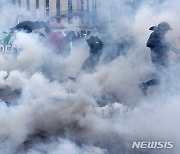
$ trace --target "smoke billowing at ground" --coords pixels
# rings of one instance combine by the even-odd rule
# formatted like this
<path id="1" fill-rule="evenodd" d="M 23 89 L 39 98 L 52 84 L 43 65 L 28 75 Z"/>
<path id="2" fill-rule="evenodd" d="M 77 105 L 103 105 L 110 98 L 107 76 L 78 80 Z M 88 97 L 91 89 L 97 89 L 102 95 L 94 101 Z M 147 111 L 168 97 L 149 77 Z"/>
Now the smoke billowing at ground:
<path id="1" fill-rule="evenodd" d="M 157 154 L 161 153 L 166 154 L 178 154 L 180 150 L 180 125 L 179 120 L 180 114 L 179 110 L 180 106 L 179 102 L 180 96 L 180 64 L 178 61 L 178 57 L 171 53 L 171 66 L 167 73 L 170 77 L 169 83 L 166 82 L 166 76 L 162 76 L 162 81 L 161 85 L 149 88 L 147 98 L 143 95 L 138 85 L 142 82 L 151 79 L 152 75 L 155 70 L 150 58 L 150 50 L 146 47 L 146 43 L 151 31 L 147 30 L 152 26 L 158 25 L 161 21 L 167 21 L 174 30 L 168 32 L 167 37 L 168 42 L 172 42 L 178 48 L 178 44 L 180 33 L 179 24 L 180 2 L 177 0 L 167 1 L 169 0 L 160 1 L 154 0 L 147 2 L 142 0 L 137 2 L 122 0 L 113 0 L 109 1 L 103 1 L 102 7 L 97 10 L 98 14 L 98 19 L 103 23 L 106 17 L 102 15 L 108 10 L 113 10 L 110 21 L 103 29 L 105 29 L 101 35 L 101 39 L 105 44 L 103 50 L 104 52 L 96 69 L 91 73 L 81 72 L 75 82 L 69 79 L 68 77 L 77 75 L 82 64 L 88 56 L 89 48 L 86 42 L 83 39 L 75 48 L 71 48 L 71 52 L 68 58 L 63 58 L 59 56 L 37 39 L 35 33 L 27 34 L 21 31 L 17 35 L 14 44 L 22 50 L 17 56 L 12 54 L 0 54 L 0 148 L 1 153 L 8 154 L 24 153 L 31 154 L 57 154 L 61 153 L 76 154 L 139 154 L 143 153 L 150 154 Z M 12 11 L 12 6 L 5 1 L 0 0 L 0 32 L 7 30 L 15 25 L 16 19 L 21 13 L 28 19 L 30 14 L 21 10 L 19 13 Z M 174 141 L 174 149 L 165 149 L 161 150 L 155 149 L 132 149 L 132 141 Z M 128 54 L 119 57 L 108 63 L 102 60 L 114 50 L 113 43 L 117 42 L 123 38 L 127 38 L 132 43 L 125 50 Z"/>

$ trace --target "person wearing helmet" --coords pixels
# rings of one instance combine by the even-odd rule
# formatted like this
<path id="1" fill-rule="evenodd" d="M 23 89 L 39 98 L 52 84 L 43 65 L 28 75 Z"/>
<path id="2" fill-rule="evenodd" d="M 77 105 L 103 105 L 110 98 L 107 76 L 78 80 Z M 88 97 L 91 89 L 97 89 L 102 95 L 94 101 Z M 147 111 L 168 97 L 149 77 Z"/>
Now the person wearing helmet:
<path id="1" fill-rule="evenodd" d="M 151 27 L 150 30 L 154 30 L 153 31 L 150 36 L 147 42 L 146 46 L 150 48 L 151 52 L 151 59 L 154 65 L 159 68 L 163 66 L 164 67 L 168 66 L 169 62 L 168 54 L 170 49 L 170 45 L 167 41 L 166 43 L 165 34 L 170 30 L 172 30 L 170 26 L 167 22 L 163 22 L 159 24 L 158 27 Z"/>
<path id="2" fill-rule="evenodd" d="M 167 42 L 165 38 L 165 34 L 170 30 L 172 30 L 170 26 L 167 22 L 162 22 L 157 26 L 158 27 L 154 26 L 149 29 L 150 30 L 154 31 L 151 33 L 146 45 L 146 46 L 150 48 L 151 52 L 151 60 L 154 65 L 156 68 L 157 72 L 155 76 L 156 76 L 155 78 L 146 82 L 141 83 L 140 86 L 141 89 L 144 95 L 147 95 L 147 90 L 149 86 L 154 86 L 160 84 L 160 77 L 159 77 L 161 73 L 166 71 L 163 71 L 167 68 L 168 68 L 170 62 L 169 61 L 169 51 L 171 50 L 175 52 L 176 53 L 180 53 L 179 50 L 178 50 L 173 47 L 171 47 L 170 43 Z"/>

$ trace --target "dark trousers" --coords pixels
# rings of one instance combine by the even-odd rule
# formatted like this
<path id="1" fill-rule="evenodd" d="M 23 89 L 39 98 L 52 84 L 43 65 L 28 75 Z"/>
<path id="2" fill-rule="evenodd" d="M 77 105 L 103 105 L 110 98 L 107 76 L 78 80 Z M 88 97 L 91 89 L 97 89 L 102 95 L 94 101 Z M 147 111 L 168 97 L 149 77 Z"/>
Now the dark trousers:
<path id="1" fill-rule="evenodd" d="M 99 62 L 100 58 L 100 56 L 99 55 L 95 55 L 93 54 L 91 55 L 86 59 L 81 68 L 81 70 L 88 71 L 86 72 L 91 72 L 93 69 L 94 71 L 94 69 Z"/>
<path id="2" fill-rule="evenodd" d="M 160 84 L 161 82 L 161 75 L 166 76 L 167 76 L 169 75 L 165 72 L 167 72 L 168 66 L 159 64 L 158 63 L 154 63 L 155 67 L 156 67 L 156 71 L 155 78 L 148 81 L 144 83 L 147 88 L 150 86 L 155 86 Z"/>
<path id="3" fill-rule="evenodd" d="M 153 86 L 160 84 L 160 79 L 156 78 L 158 79 L 153 79 L 146 82 L 145 81 L 145 85 L 148 86 L 146 87 Z"/>

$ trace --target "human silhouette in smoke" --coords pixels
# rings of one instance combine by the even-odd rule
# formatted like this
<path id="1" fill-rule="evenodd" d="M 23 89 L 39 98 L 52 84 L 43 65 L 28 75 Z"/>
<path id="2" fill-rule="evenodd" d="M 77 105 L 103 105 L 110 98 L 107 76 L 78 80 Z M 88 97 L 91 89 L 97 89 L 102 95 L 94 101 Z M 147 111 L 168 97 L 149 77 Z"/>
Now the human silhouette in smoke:
<path id="1" fill-rule="evenodd" d="M 98 36 L 86 36 L 85 38 L 89 47 L 90 47 L 90 52 L 89 50 L 90 55 L 85 61 L 82 66 L 81 69 L 82 70 L 89 72 L 91 72 L 96 66 L 98 64 L 103 51 L 102 52 L 103 44 L 103 43 Z"/>
<path id="2" fill-rule="evenodd" d="M 79 72 L 77 73 L 76 77 L 69 77 L 70 80 L 75 81 L 76 81 L 76 79 L 82 71 L 89 72 L 87 73 L 91 73 L 93 72 L 95 68 L 98 64 L 100 60 L 100 58 L 103 52 L 103 43 L 99 37 L 100 36 L 90 36 L 90 32 L 89 31 L 85 37 L 84 37 L 89 47 L 90 47 L 89 56 L 84 62 L 81 67 Z"/>
<path id="3" fill-rule="evenodd" d="M 108 44 L 108 45 L 110 48 L 111 49 L 107 51 L 104 57 L 103 62 L 105 64 L 107 64 L 111 62 L 117 58 L 121 56 L 126 56 L 128 54 L 129 50 L 134 44 L 134 39 L 131 37 L 125 36 L 123 37 L 122 37 L 118 40 L 117 40 L 114 42 Z"/>
<path id="4" fill-rule="evenodd" d="M 151 29 L 148 29 L 153 31 L 150 36 L 147 42 L 146 46 L 150 48 L 151 52 L 151 60 L 155 67 L 156 67 L 156 71 L 157 71 L 155 76 L 156 76 L 155 78 L 146 82 L 141 83 L 140 86 L 144 95 L 147 95 L 147 90 L 149 86 L 154 86 L 160 84 L 160 75 L 165 73 L 167 71 L 165 71 L 168 67 L 170 63 L 169 60 L 169 51 L 171 50 L 174 52 L 179 54 L 180 52 L 179 50 L 172 47 L 170 43 L 166 41 L 165 36 L 166 33 L 170 30 L 172 30 L 170 26 L 167 22 L 161 22 L 157 27 L 155 26 L 149 28 Z"/>

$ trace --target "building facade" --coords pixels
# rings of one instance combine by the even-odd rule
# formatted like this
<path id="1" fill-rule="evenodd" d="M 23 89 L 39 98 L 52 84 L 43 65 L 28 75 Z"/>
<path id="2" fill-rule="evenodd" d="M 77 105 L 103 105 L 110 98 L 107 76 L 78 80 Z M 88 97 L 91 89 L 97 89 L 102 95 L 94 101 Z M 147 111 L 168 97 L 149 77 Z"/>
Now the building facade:
<path id="1" fill-rule="evenodd" d="M 64 24 L 66 26 L 85 27 L 93 27 L 96 23 L 96 18 L 97 0 L 12 0 L 12 3 L 17 6 L 26 9 L 31 12 L 31 13 L 35 19 L 44 20 L 51 22 L 55 22 Z"/>

